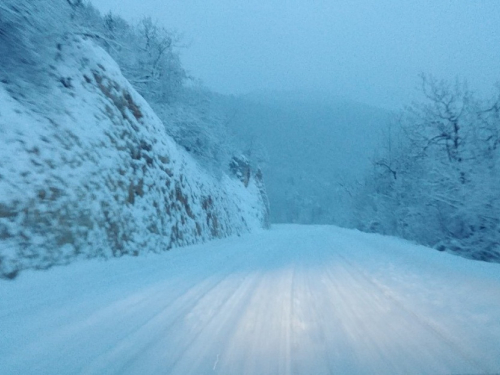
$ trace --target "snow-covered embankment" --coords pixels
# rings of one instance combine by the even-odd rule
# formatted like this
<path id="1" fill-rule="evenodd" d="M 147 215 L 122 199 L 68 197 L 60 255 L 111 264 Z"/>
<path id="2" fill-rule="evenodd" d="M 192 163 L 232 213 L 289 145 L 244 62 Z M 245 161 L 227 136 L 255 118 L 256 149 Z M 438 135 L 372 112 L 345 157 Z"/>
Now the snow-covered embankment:
<path id="1" fill-rule="evenodd" d="M 20 270 L 28 268 L 44 268 L 82 258 L 120 256 L 125 254 L 136 255 L 147 252 L 159 252 L 173 247 L 244 232 L 264 226 L 267 220 L 267 210 L 264 202 L 262 181 L 253 174 L 248 184 L 226 175 L 216 178 L 202 168 L 166 134 L 165 127 L 145 101 L 122 75 L 118 66 L 105 52 L 91 41 L 73 35 L 58 47 L 58 54 L 46 78 L 49 82 L 42 98 L 31 95 L 14 99 L 7 86 L 0 83 L 0 277 L 14 277 Z"/>

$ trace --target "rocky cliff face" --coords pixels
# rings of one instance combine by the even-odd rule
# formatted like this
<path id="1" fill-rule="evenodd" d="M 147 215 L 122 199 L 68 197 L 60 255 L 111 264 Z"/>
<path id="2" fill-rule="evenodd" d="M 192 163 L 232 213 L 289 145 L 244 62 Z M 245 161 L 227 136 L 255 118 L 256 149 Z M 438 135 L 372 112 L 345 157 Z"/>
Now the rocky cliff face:
<path id="1" fill-rule="evenodd" d="M 29 268 L 45 268 L 83 258 L 137 255 L 148 252 L 159 252 L 175 247 L 244 232 L 265 226 L 267 222 L 267 207 L 260 175 L 249 171 L 245 181 L 225 175 L 216 178 L 203 169 L 165 133 L 165 127 L 148 105 L 123 76 L 115 62 L 90 40 L 75 37 L 59 47 L 59 54 L 47 76 L 50 82 L 43 99 L 28 96 L 23 100 L 16 98 L 0 82 L 0 277 L 12 278 L 21 270 Z"/>

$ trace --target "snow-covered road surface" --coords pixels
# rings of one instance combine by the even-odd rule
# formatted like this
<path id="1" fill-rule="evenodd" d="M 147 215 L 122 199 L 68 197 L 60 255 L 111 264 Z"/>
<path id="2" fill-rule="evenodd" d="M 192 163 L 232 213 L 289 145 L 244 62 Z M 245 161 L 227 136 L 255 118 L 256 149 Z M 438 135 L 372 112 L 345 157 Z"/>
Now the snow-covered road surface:
<path id="1" fill-rule="evenodd" d="M 325 226 L 307 226 L 279 225 L 268 231 L 237 238 L 232 238 L 140 258 L 125 258 L 108 261 L 86 261 L 41 272 L 26 271 L 13 281 L 0 281 L 0 374 L 228 374 L 232 375 L 299 374 L 483 374 L 500 373 L 500 265 L 472 261 L 410 244 L 401 240 Z"/>

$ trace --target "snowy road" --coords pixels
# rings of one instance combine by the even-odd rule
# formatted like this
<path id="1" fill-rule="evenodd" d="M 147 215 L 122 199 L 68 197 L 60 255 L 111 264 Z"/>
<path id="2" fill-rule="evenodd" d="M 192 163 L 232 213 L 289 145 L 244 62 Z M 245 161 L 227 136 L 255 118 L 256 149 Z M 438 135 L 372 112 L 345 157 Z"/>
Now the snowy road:
<path id="1" fill-rule="evenodd" d="M 141 258 L 124 258 L 107 262 L 87 261 L 42 272 L 26 272 L 13 282 L 0 281 L 0 374 L 257 374 L 487 374 L 500 373 L 500 265 L 475 262 L 413 245 L 400 240 L 331 227 L 275 226 L 273 230 L 243 237 L 227 239 Z"/>

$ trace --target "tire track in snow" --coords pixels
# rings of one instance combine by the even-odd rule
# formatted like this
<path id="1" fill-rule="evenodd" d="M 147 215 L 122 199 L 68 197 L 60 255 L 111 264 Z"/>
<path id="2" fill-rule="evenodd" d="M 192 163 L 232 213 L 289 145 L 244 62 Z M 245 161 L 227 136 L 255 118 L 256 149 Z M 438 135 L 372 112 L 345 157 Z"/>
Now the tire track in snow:
<path id="1" fill-rule="evenodd" d="M 191 374 L 250 375 L 403 374 L 407 375 L 498 372 L 500 361 L 490 354 L 483 355 L 485 346 L 464 348 L 449 329 L 470 315 L 435 317 L 425 312 L 433 312 L 432 302 L 444 292 L 451 302 L 461 297 L 450 288 L 429 292 L 433 281 L 443 281 L 434 274 L 443 267 L 432 260 L 432 267 L 415 277 L 402 272 L 416 272 L 427 263 L 440 255 L 431 251 L 422 255 L 413 250 L 406 252 L 401 241 L 327 227 L 278 226 L 275 230 L 241 238 L 211 243 L 165 255 L 163 264 L 156 257 L 142 269 L 151 271 L 145 280 L 120 286 L 115 285 L 133 274 L 142 274 L 127 267 L 120 268 L 120 262 L 106 264 L 106 269 L 113 270 L 111 277 L 100 271 L 101 282 L 86 281 L 81 274 L 75 283 L 82 279 L 84 285 L 101 285 L 102 291 L 96 288 L 97 300 L 90 300 L 88 291 L 72 296 L 68 303 L 71 312 L 88 302 L 84 312 L 59 322 L 50 321 L 50 314 L 37 315 L 29 306 L 49 306 L 56 298 L 33 284 L 32 294 L 41 296 L 18 310 L 20 316 L 15 327 L 0 320 L 0 330 L 7 330 L 9 338 L 26 336 L 26 341 L 18 340 L 16 346 L 0 345 L 0 365 L 6 374 L 29 373 L 90 374 L 152 374 L 187 375 Z M 498 283 L 493 285 L 475 299 L 478 303 L 495 297 Z M 52 327 L 40 336 L 35 335 L 35 327 Z M 73 283 L 71 265 L 67 272 L 68 288 Z M 58 299 L 54 312 L 64 307 L 64 301 Z M 486 266 L 471 262 L 470 266 L 482 271 Z M 429 309 L 417 309 L 416 303 L 429 304 Z M 488 328 L 477 326 L 477 334 L 485 333 Z M 418 266 L 407 266 L 414 259 L 420 259 Z M 500 311 L 490 304 L 489 314 Z M 392 248 L 384 252 L 377 247 L 385 245 Z M 56 296 L 60 275 L 53 286 Z M 384 275 L 389 261 L 391 274 Z M 456 259 L 458 265 L 471 261 Z M 422 277 L 431 278 L 430 282 L 422 283 Z M 392 256 L 391 251 L 398 251 L 398 256 Z M 497 321 L 491 318 L 490 325 Z"/>
<path id="2" fill-rule="evenodd" d="M 359 283 L 364 282 L 377 292 L 377 294 L 382 295 L 389 300 L 396 306 L 407 314 L 415 322 L 422 327 L 422 329 L 426 330 L 437 337 L 444 343 L 454 352 L 458 354 L 462 358 L 464 362 L 468 362 L 474 373 L 488 373 L 489 371 L 478 361 L 474 359 L 473 355 L 464 348 L 445 331 L 439 327 L 428 318 L 417 313 L 410 308 L 405 304 L 403 299 L 398 297 L 396 293 L 391 289 L 367 274 L 360 266 L 347 259 L 347 257 L 336 251 L 335 256 L 342 260 L 338 263 L 347 265 L 345 269 L 353 278 L 359 280 Z M 358 239 L 355 238 L 351 239 L 353 244 L 357 243 L 366 247 L 367 243 Z M 372 245 L 373 249 L 377 249 L 377 247 Z M 347 254 L 350 252 L 346 251 L 343 253 Z"/>

